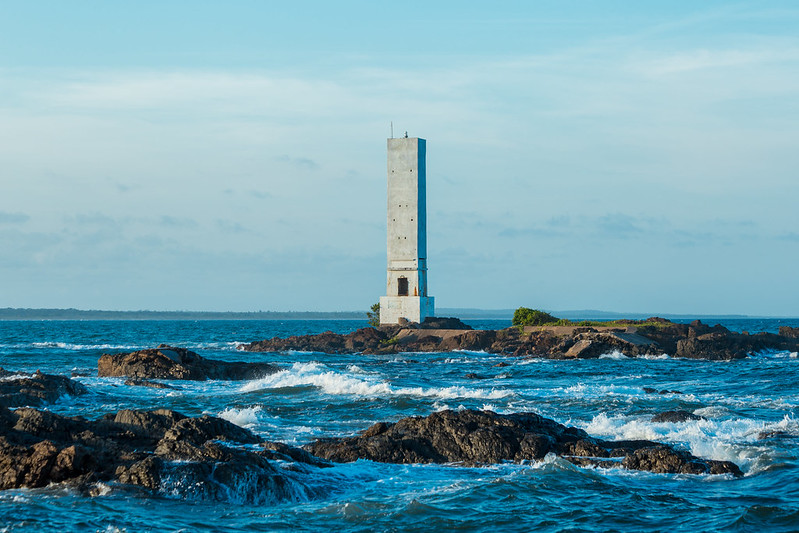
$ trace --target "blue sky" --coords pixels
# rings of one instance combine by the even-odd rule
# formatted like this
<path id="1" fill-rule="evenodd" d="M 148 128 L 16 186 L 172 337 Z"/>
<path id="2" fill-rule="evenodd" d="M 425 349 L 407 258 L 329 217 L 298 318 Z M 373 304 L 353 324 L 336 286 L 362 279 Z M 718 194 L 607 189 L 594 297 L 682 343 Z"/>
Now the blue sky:
<path id="1" fill-rule="evenodd" d="M 799 6 L 792 2 L 480 2 L 211 2 L 1 1 L 0 44 L 0 307 L 190 310 L 365 310 L 385 291 L 385 141 L 390 128 L 428 139 L 428 204 L 430 291 L 441 307 L 584 309 L 662 313 L 798 315 L 799 197 Z"/>

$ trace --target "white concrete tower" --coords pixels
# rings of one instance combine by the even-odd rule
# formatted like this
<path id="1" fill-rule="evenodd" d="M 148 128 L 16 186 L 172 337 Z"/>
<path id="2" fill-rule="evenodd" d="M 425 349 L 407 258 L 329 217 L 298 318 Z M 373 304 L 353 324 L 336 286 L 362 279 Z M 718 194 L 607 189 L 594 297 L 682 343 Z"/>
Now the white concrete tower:
<path id="1" fill-rule="evenodd" d="M 388 138 L 388 164 L 387 255 L 387 295 L 380 298 L 380 324 L 397 324 L 400 318 L 421 323 L 427 316 L 434 316 L 434 298 L 428 296 L 427 275 L 426 220 L 426 140 L 419 138 Z"/>

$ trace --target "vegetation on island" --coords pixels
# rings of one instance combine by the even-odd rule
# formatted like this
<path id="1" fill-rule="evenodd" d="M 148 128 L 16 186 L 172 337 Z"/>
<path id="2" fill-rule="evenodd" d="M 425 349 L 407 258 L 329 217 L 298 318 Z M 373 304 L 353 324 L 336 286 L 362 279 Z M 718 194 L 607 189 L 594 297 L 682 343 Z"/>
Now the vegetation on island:
<path id="1" fill-rule="evenodd" d="M 575 322 L 564 318 L 558 318 L 544 311 L 524 307 L 520 307 L 515 310 L 512 321 L 512 325 L 522 328 L 525 326 L 562 326 L 585 327 L 624 327 L 632 325 L 639 326 L 650 326 L 661 327 L 671 323 L 663 319 L 632 320 L 626 319 L 605 321 L 589 320 L 584 320 Z"/>
<path id="2" fill-rule="evenodd" d="M 512 320 L 512 324 L 515 326 L 532 326 L 555 325 L 570 325 L 568 320 L 555 317 L 550 314 L 540 310 L 523 307 L 520 307 L 515 310 Z"/>

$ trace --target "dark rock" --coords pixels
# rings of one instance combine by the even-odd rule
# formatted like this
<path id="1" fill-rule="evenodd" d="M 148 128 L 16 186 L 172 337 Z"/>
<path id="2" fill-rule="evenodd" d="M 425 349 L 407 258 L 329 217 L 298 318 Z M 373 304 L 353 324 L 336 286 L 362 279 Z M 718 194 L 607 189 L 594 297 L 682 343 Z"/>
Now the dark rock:
<path id="1" fill-rule="evenodd" d="M 160 457 L 152 456 L 147 457 L 130 465 L 120 465 L 115 471 L 116 479 L 120 482 L 125 484 L 136 485 L 155 491 L 160 487 L 161 473 L 163 466 L 163 461 Z"/>
<path id="2" fill-rule="evenodd" d="M 149 437 L 154 440 L 161 440 L 167 431 L 178 423 L 186 418 L 184 415 L 171 410 L 163 409 L 153 411 L 133 410 L 121 410 L 111 417 L 105 419 L 111 419 L 115 425 L 128 429 L 137 435 Z"/>
<path id="3" fill-rule="evenodd" d="M 755 350 L 748 336 L 739 335 L 728 332 L 711 332 L 678 340 L 675 355 L 679 357 L 698 359 L 723 360 L 742 359 Z"/>
<path id="4" fill-rule="evenodd" d="M 486 379 L 485 377 L 475 373 L 467 373 L 464 377 L 467 379 L 475 380 L 479 380 Z"/>
<path id="5" fill-rule="evenodd" d="M 472 330 L 472 327 L 462 322 L 460 319 L 452 317 L 426 317 L 424 321 L 420 325 L 420 329 L 437 329 L 460 330 Z"/>
<path id="6" fill-rule="evenodd" d="M 799 338 L 799 327 L 780 326 L 778 330 L 780 336 L 791 338 Z"/>
<path id="7" fill-rule="evenodd" d="M 651 418 L 651 422 L 656 423 L 662 423 L 666 422 L 673 423 L 679 423 L 688 421 L 703 420 L 705 418 L 684 410 L 669 410 L 655 415 Z"/>
<path id="8" fill-rule="evenodd" d="M 682 392 L 678 391 L 664 389 L 660 390 L 650 387 L 643 387 L 643 391 L 648 394 L 662 394 L 660 395 L 669 394 L 683 394 Z"/>
<path id="9" fill-rule="evenodd" d="M 243 380 L 256 379 L 276 372 L 281 369 L 273 364 L 263 363 L 231 362 L 206 359 L 187 349 L 161 345 L 156 349 L 143 350 L 125 354 L 104 354 L 98 361 L 98 375 L 102 377 L 111 376 L 120 376 L 138 379 L 153 379 L 204 380 L 208 379 L 229 380 Z"/>
<path id="10" fill-rule="evenodd" d="M 302 449 L 289 446 L 283 443 L 267 441 L 261 443 L 262 450 L 260 454 L 271 460 L 292 461 L 322 468 L 332 467 L 330 462 L 324 460 L 314 456 Z"/>
<path id="11" fill-rule="evenodd" d="M 195 445 L 199 445 L 210 440 L 219 440 L 230 441 L 245 444 L 255 444 L 260 443 L 261 439 L 248 430 L 223 419 L 206 415 L 196 418 L 184 418 L 176 422 L 164 435 L 162 441 L 178 441 L 189 442 Z"/>
<path id="12" fill-rule="evenodd" d="M 425 417 L 404 418 L 393 424 L 385 423 L 376 424 L 357 436 L 337 439 L 321 439 L 304 447 L 312 454 L 336 462 L 349 462 L 362 459 L 391 463 L 437 463 L 458 462 L 468 464 L 491 463 L 510 461 L 540 460 L 549 452 L 555 453 L 577 464 L 592 464 L 598 466 L 610 466 L 611 462 L 601 459 L 618 458 L 612 465 L 657 472 L 716 473 L 730 472 L 741 476 L 740 470 L 733 463 L 704 460 L 661 444 L 648 441 L 605 441 L 591 437 L 582 430 L 562 425 L 533 413 L 501 415 L 488 411 L 463 410 L 438 412 Z"/>
<path id="13" fill-rule="evenodd" d="M 635 470 L 644 470 L 656 473 L 709 474 L 724 474 L 728 473 L 738 476 L 742 476 L 740 469 L 733 463 L 726 461 L 702 460 L 685 451 L 675 449 L 662 445 L 651 447 L 641 448 L 625 456 L 621 463 L 623 467 Z"/>
<path id="14" fill-rule="evenodd" d="M 334 354 L 345 353 L 375 352 L 383 347 L 384 343 L 395 334 L 398 328 L 373 328 L 369 327 L 357 330 L 347 335 L 336 334 L 330 331 L 315 335 L 292 336 L 287 338 L 274 338 L 238 346 L 239 350 L 258 352 L 308 351 Z"/>
<path id="15" fill-rule="evenodd" d="M 41 487 L 62 482 L 81 487 L 90 481 L 116 481 L 154 491 L 182 491 L 186 497 L 258 502 L 273 502 L 292 497 L 298 491 L 296 475 L 290 479 L 269 461 L 275 457 L 287 463 L 297 462 L 300 466 L 293 470 L 308 473 L 314 468 L 329 465 L 304 451 L 272 442 L 271 449 L 254 450 L 238 445 L 260 443 L 261 439 L 247 430 L 215 417 L 188 418 L 171 410 L 142 411 L 123 410 L 92 421 L 77 417 L 65 417 L 37 409 L 23 408 L 12 411 L 0 406 L 0 489 Z"/>
<path id="16" fill-rule="evenodd" d="M 39 371 L 31 375 L 11 372 L 0 367 L 0 406 L 7 407 L 34 406 L 40 406 L 47 403 L 53 403 L 63 396 L 77 396 L 87 392 L 87 388 L 80 383 L 63 376 L 44 374 Z"/>
<path id="17" fill-rule="evenodd" d="M 127 386 L 138 386 L 151 388 L 164 389 L 170 389 L 174 390 L 176 388 L 174 387 L 163 383 L 140 379 L 134 379 L 128 379 L 123 383 Z"/>
<path id="18" fill-rule="evenodd" d="M 792 438 L 795 436 L 784 431 L 776 430 L 770 430 L 768 431 L 763 431 L 759 433 L 757 437 L 759 440 L 772 439 L 777 439 Z"/>

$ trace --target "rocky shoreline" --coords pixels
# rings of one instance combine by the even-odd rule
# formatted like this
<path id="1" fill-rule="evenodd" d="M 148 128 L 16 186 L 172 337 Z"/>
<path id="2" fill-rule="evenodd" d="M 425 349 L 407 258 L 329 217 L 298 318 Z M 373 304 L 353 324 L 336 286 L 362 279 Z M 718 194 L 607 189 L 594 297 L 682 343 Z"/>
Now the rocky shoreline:
<path id="1" fill-rule="evenodd" d="M 434 319 L 421 324 L 411 324 L 363 328 L 348 334 L 325 333 L 284 338 L 277 337 L 240 345 L 239 350 L 254 352 L 310 351 L 331 354 L 387 354 L 403 352 L 418 352 L 479 351 L 510 356 L 561 359 L 575 359 L 596 358 L 609 353 L 618 353 L 631 357 L 668 355 L 681 358 L 715 360 L 741 359 L 763 350 L 799 351 L 799 328 L 781 327 L 778 334 L 761 332 L 753 334 L 733 332 L 720 325 L 710 326 L 697 320 L 689 324 L 674 323 L 665 319 L 655 317 L 640 321 L 620 321 L 622 326 L 539 326 L 513 327 L 497 330 L 475 330 L 455 319 Z"/>
<path id="2" fill-rule="evenodd" d="M 533 413 L 502 415 L 489 411 L 462 410 L 437 412 L 425 417 L 408 417 L 393 423 L 381 422 L 349 438 L 319 439 L 301 448 L 266 440 L 226 420 L 207 415 L 191 418 L 171 410 L 121 410 L 93 420 L 59 415 L 43 409 L 0 407 L 0 489 L 45 487 L 53 483 L 64 483 L 92 496 L 100 490 L 100 484 L 113 484 L 157 492 L 171 485 L 193 487 L 192 497 L 222 499 L 233 490 L 265 502 L 292 499 L 298 491 L 307 494 L 310 484 L 302 483 L 303 475 L 313 475 L 315 469 L 332 467 L 332 462 L 352 462 L 360 459 L 393 463 L 455 463 L 470 466 L 503 462 L 538 461 L 553 453 L 576 465 L 649 471 L 657 473 L 720 474 L 743 475 L 735 463 L 702 459 L 668 445 L 649 441 L 605 441 Z"/>
<path id="3" fill-rule="evenodd" d="M 363 460 L 392 463 L 442 463 L 472 466 L 505 462 L 524 463 L 555 455 L 576 465 L 649 471 L 659 473 L 743 475 L 733 462 L 702 459 L 670 445 L 646 440 L 606 441 L 532 413 L 500 414 L 487 410 L 448 410 L 376 424 L 353 436 L 342 438 L 321 438 L 300 448 L 266 440 L 224 419 L 206 415 L 191 418 L 169 409 L 141 410 L 124 409 L 92 420 L 57 414 L 41 408 L 63 396 L 86 394 L 87 388 L 71 378 L 37 373 L 30 375 L 0 370 L 0 489 L 44 487 L 54 483 L 70 486 L 91 496 L 110 486 L 160 493 L 175 487 L 190 487 L 192 498 L 223 499 L 233 493 L 245 495 L 247 501 L 269 502 L 288 500 L 313 491 L 307 477 L 336 463 Z M 108 375 L 109 362 L 115 362 L 117 374 L 130 379 L 131 385 L 153 386 L 143 378 L 194 380 L 223 375 L 228 379 L 279 371 L 275 365 L 245 364 L 240 373 L 230 371 L 227 363 L 202 358 L 188 350 L 162 345 L 155 349 L 101 357 L 97 364 L 100 375 Z M 694 419 L 689 412 L 665 412 L 663 418 L 678 423 Z"/>

